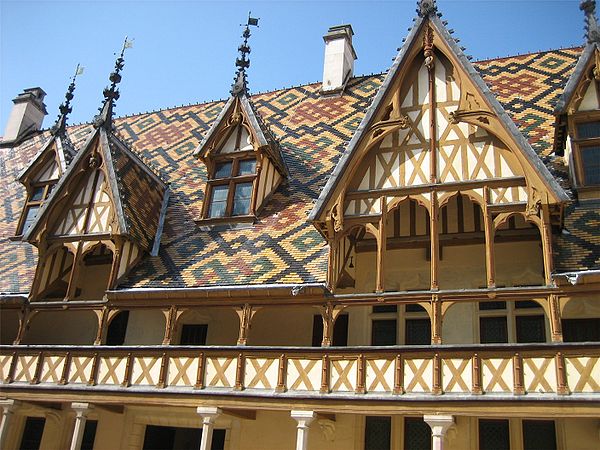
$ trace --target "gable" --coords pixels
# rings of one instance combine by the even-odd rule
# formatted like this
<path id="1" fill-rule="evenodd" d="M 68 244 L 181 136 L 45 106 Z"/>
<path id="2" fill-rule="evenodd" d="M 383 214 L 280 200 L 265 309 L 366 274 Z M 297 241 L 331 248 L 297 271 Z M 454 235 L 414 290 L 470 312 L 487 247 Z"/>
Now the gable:
<path id="1" fill-rule="evenodd" d="M 349 190 L 368 191 L 489 180 L 509 178 L 514 179 L 509 190 L 504 187 L 495 196 L 505 203 L 527 202 L 526 188 L 540 193 L 552 203 L 567 200 L 566 195 L 547 170 L 450 36 L 437 16 L 418 19 L 368 112 L 340 160 L 310 215 L 310 220 L 323 221 L 325 217 Z M 377 203 L 373 198 L 370 206 L 361 200 L 361 206 L 344 204 L 344 209 L 354 212 L 376 213 Z M 433 67 L 430 78 L 428 66 Z"/>

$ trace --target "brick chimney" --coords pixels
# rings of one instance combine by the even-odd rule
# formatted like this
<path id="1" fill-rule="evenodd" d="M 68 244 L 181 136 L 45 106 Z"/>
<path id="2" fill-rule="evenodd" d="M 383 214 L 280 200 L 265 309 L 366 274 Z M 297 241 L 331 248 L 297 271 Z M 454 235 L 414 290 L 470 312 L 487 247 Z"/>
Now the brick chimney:
<path id="1" fill-rule="evenodd" d="M 44 118 L 47 113 L 46 106 L 43 101 L 46 94 L 43 89 L 37 87 L 26 89 L 13 100 L 14 105 L 8 119 L 2 139 L 2 144 L 8 144 L 17 143 L 24 137 L 35 131 L 40 130 Z"/>
<path id="2" fill-rule="evenodd" d="M 331 27 L 323 37 L 325 44 L 325 49 L 323 79 L 321 91 L 322 94 L 330 94 L 339 93 L 343 91 L 348 81 L 353 76 L 354 62 L 357 58 L 352 42 L 353 31 L 350 24 Z"/>

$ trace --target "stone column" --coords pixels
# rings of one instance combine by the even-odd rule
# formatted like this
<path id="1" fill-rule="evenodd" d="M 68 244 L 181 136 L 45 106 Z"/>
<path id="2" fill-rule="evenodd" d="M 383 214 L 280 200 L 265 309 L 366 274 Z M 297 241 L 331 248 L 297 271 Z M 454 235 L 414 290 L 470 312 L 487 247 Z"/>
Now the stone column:
<path id="1" fill-rule="evenodd" d="M 70 450 L 80 450 L 81 446 L 88 414 L 93 409 L 93 405 L 86 403 L 72 403 L 71 407 L 76 413 L 75 421 L 75 425 L 71 441 Z"/>
<path id="2" fill-rule="evenodd" d="M 448 429 L 454 425 L 454 419 L 452 415 L 425 415 L 424 420 L 430 427 L 432 431 L 432 450 L 444 450 L 444 438 Z"/>
<path id="3" fill-rule="evenodd" d="M 21 402 L 10 399 L 4 399 L 0 401 L 0 406 L 2 409 L 2 415 L 0 423 L 0 448 L 6 448 L 6 442 L 8 434 L 9 427 L 13 414 L 15 410 L 20 404 Z"/>
<path id="4" fill-rule="evenodd" d="M 197 412 L 202 418 L 203 426 L 200 446 L 200 450 L 211 450 L 213 431 L 214 427 L 214 423 L 216 419 L 221 413 L 221 409 L 214 407 L 197 407 Z"/>
<path id="5" fill-rule="evenodd" d="M 297 421 L 297 433 L 296 450 L 306 450 L 308 446 L 308 436 L 309 426 L 316 416 L 316 413 L 313 411 L 291 410 L 291 417 Z"/>

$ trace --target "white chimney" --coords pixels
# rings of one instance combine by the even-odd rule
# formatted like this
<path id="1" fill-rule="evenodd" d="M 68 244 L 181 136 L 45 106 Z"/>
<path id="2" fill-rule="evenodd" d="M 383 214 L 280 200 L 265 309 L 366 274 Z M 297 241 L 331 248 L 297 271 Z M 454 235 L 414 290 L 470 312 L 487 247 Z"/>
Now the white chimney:
<path id="1" fill-rule="evenodd" d="M 352 42 L 353 31 L 350 24 L 331 27 L 323 38 L 325 42 L 325 49 L 323 79 L 321 93 L 326 94 L 330 94 L 342 92 L 348 81 L 353 75 L 354 62 L 357 58 Z"/>
<path id="2" fill-rule="evenodd" d="M 22 138 L 34 131 L 40 130 L 44 118 L 47 113 L 46 106 L 43 102 L 46 93 L 39 87 L 26 89 L 13 100 L 14 105 L 9 117 L 2 140 L 2 144 L 16 143 Z"/>

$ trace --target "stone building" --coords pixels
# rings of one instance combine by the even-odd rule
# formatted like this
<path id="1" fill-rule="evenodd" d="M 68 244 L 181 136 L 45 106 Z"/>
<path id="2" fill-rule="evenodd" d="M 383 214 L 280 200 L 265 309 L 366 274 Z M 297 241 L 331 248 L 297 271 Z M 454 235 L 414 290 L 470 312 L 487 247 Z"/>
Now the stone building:
<path id="1" fill-rule="evenodd" d="M 0 447 L 4 449 L 356 449 L 596 449 L 600 447 L 600 37 L 594 1 L 582 1 L 587 39 L 583 46 L 470 63 L 438 12 L 435 1 L 419 0 L 415 23 L 386 74 L 354 77 L 353 27 L 346 25 L 331 27 L 325 36 L 324 82 L 251 95 L 246 84 L 251 18 L 244 32 L 235 80 L 229 99 L 113 119 L 125 54 L 118 56 L 100 113 L 85 125 L 67 126 L 75 84 L 74 76 L 54 127 L 40 129 L 46 113 L 42 88 L 27 89 L 17 97 L 0 146 L 2 174 L 0 306 Z"/>

